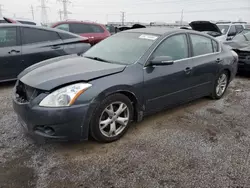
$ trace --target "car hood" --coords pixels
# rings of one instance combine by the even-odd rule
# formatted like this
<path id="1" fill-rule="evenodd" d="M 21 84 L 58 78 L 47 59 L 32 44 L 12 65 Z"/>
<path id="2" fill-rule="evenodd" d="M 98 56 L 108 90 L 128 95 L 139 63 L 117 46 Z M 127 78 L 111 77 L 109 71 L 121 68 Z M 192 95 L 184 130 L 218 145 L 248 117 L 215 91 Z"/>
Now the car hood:
<path id="1" fill-rule="evenodd" d="M 74 55 L 70 55 L 68 56 L 64 56 L 57 58 L 51 59 L 34 65 L 24 70 L 18 77 L 21 82 L 35 88 L 48 91 L 59 86 L 66 84 L 80 81 L 84 81 L 86 82 L 90 80 L 117 73 L 121 72 L 125 69 L 125 65 L 114 64 L 102 62 L 85 58 L 80 56 Z"/>
<path id="2" fill-rule="evenodd" d="M 212 23 L 208 21 L 194 21 L 189 24 L 193 30 L 200 31 L 200 32 L 205 31 L 211 31 L 216 32 L 222 34 L 221 31 L 216 24 Z"/>
<path id="3" fill-rule="evenodd" d="M 228 45 L 233 49 L 235 49 L 243 51 L 249 51 L 250 53 L 250 44 L 249 42 L 245 42 L 231 41 L 227 41 L 223 43 L 227 45 Z"/>

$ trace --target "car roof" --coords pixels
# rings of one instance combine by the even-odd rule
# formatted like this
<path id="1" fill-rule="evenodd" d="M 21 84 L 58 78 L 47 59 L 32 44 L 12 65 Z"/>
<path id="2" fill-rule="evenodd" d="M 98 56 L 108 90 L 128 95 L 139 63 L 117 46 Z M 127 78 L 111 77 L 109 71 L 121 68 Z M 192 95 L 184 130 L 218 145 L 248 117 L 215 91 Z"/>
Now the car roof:
<path id="1" fill-rule="evenodd" d="M 55 22 L 53 23 L 52 26 L 61 24 L 74 23 L 91 24 L 98 25 L 103 25 L 95 22 L 85 21 L 71 20 L 65 20 L 67 21 L 63 21 Z"/>
<path id="2" fill-rule="evenodd" d="M 77 37 L 81 38 L 82 37 L 78 35 L 70 32 L 64 31 L 59 29 L 46 27 L 33 25 L 26 24 L 22 24 L 8 23 L 2 23 L 4 24 L 0 24 L 0 28 L 3 27 L 26 27 L 38 29 L 41 29 L 49 31 L 53 31 L 61 33 L 64 33 L 76 36 Z"/>
<path id="3" fill-rule="evenodd" d="M 151 27 L 147 28 L 133 29 L 122 31 L 125 32 L 136 33 L 140 33 L 156 35 L 162 35 L 160 36 L 172 34 L 180 32 L 187 33 L 192 33 L 201 34 L 205 36 L 209 36 L 209 35 L 201 33 L 201 32 L 196 31 L 189 29 L 191 30 L 187 29 L 171 28 L 165 27 Z"/>

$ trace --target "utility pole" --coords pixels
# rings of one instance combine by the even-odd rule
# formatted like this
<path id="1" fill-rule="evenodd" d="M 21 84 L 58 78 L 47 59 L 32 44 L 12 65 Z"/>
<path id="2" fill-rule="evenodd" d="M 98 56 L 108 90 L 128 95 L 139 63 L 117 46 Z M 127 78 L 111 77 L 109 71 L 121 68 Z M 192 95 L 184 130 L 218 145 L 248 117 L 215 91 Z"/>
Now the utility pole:
<path id="1" fill-rule="evenodd" d="M 121 18 L 122 26 L 124 26 L 125 20 L 125 12 L 121 12 Z"/>
<path id="2" fill-rule="evenodd" d="M 3 13 L 2 15 L 3 9 L 2 8 L 3 6 L 4 5 L 0 4 L 0 17 L 3 17 Z"/>
<path id="3" fill-rule="evenodd" d="M 184 10 L 182 10 L 181 15 L 180 25 L 182 26 L 183 24 L 183 16 Z"/>
<path id="4" fill-rule="evenodd" d="M 70 3 L 70 1 L 68 0 L 59 0 L 59 2 L 62 2 L 63 6 L 63 12 L 62 10 L 63 15 L 63 19 L 66 20 L 68 19 L 68 14 L 72 14 L 68 11 L 68 3 Z"/>
<path id="5" fill-rule="evenodd" d="M 41 2 L 41 6 L 39 6 L 41 9 L 41 13 L 42 23 L 46 25 L 48 24 L 47 7 L 48 8 L 46 5 L 46 1 L 44 0 L 40 0 Z"/>
<path id="6" fill-rule="evenodd" d="M 34 16 L 34 9 L 33 5 L 31 5 L 31 9 L 32 19 L 34 20 L 35 19 Z"/>
<path id="7" fill-rule="evenodd" d="M 62 16 L 63 12 L 64 11 L 60 10 L 57 12 L 59 13 L 60 21 L 62 21 Z"/>

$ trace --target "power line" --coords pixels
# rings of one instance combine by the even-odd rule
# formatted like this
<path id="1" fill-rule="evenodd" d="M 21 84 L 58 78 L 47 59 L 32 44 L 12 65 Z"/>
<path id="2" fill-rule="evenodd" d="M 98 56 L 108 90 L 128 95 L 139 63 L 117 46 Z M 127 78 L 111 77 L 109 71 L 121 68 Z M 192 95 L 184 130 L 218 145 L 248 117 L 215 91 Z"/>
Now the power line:
<path id="1" fill-rule="evenodd" d="M 61 10 L 58 11 L 59 15 L 60 21 L 62 21 L 62 17 L 63 11 Z"/>
<path id="2" fill-rule="evenodd" d="M 233 8 L 217 9 L 213 9 L 197 10 L 185 11 L 185 13 L 192 13 L 207 12 L 212 12 L 223 11 L 236 10 L 240 10 L 238 9 L 242 10 L 244 9 L 249 10 L 250 8 L 250 7 L 240 7 L 238 8 Z M 133 15 L 155 15 L 159 14 L 157 15 L 162 14 L 176 14 L 180 13 L 180 11 L 176 11 L 174 12 L 155 12 L 139 13 L 128 13 L 126 14 Z"/>
<path id="3" fill-rule="evenodd" d="M 182 10 L 181 15 L 180 25 L 182 26 L 183 24 L 183 19 L 184 17 L 183 16 L 184 10 Z"/>
<path id="4" fill-rule="evenodd" d="M 122 26 L 124 26 L 125 18 L 125 12 L 121 12 L 121 20 Z"/>
<path id="5" fill-rule="evenodd" d="M 48 24 L 48 18 L 47 11 L 48 7 L 46 5 L 46 1 L 44 0 L 39 0 L 41 1 L 41 5 L 39 6 L 41 9 L 41 15 L 42 23 L 47 24 Z"/>
<path id="6" fill-rule="evenodd" d="M 35 19 L 34 16 L 34 9 L 33 5 L 31 5 L 31 9 L 32 19 L 34 20 Z"/>
<path id="7" fill-rule="evenodd" d="M 2 8 L 3 6 L 4 5 L 0 4 L 0 17 L 3 17 L 3 13 L 2 15 L 3 9 Z"/>
<path id="8" fill-rule="evenodd" d="M 158 4 L 164 4 L 175 3 L 173 4 L 180 3 L 184 3 L 182 4 L 191 3 L 189 4 L 198 3 L 209 3 L 210 5 L 211 1 L 203 0 L 199 1 L 201 0 L 184 0 L 186 1 L 180 0 L 169 0 L 171 1 L 167 1 L 157 2 L 159 1 L 152 2 L 148 2 L 140 1 L 142 2 L 129 3 L 128 6 L 136 6 L 140 5 L 141 6 L 145 5 Z M 106 4 L 102 4 L 98 3 L 100 4 L 85 4 L 83 5 L 77 4 L 74 5 L 78 7 L 95 6 L 117 6 L 117 4 L 110 4 L 104 3 Z M 217 0 L 213 2 L 217 3 L 223 3 L 236 2 L 233 0 Z"/>
<path id="9" fill-rule="evenodd" d="M 70 1 L 68 0 L 59 0 L 59 2 L 62 2 L 63 6 L 63 12 L 62 10 L 64 19 L 65 20 L 69 19 L 68 18 L 68 14 L 72 14 L 68 11 L 68 3 L 70 3 Z"/>

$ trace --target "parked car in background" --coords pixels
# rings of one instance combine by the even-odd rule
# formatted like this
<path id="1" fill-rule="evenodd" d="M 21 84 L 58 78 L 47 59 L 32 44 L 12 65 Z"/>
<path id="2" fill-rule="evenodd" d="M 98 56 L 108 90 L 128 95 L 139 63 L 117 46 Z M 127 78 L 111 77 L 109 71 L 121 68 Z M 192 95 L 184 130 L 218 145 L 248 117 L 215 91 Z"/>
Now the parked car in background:
<path id="1" fill-rule="evenodd" d="M 194 21 L 189 24 L 193 30 L 194 30 L 206 33 L 214 37 L 216 37 L 216 39 L 222 42 L 229 41 L 233 39 L 236 35 L 244 30 L 244 26 L 245 22 L 221 22 L 213 23 L 209 21 Z"/>
<path id="2" fill-rule="evenodd" d="M 217 39 L 223 42 L 226 41 L 229 41 L 233 39 L 236 35 L 244 30 L 246 22 L 217 22 L 216 24 L 219 28 L 222 33 L 222 36 L 221 36 Z"/>
<path id="3" fill-rule="evenodd" d="M 117 28 L 115 26 L 108 24 L 106 25 L 105 25 L 107 30 L 108 30 L 111 35 L 115 34 L 116 32 L 117 34 Z"/>
<path id="4" fill-rule="evenodd" d="M 245 24 L 244 27 L 246 29 L 250 29 L 250 24 Z"/>
<path id="5" fill-rule="evenodd" d="M 89 42 L 91 45 L 95 45 L 97 43 L 110 36 L 110 34 L 108 30 L 107 30 L 105 26 L 97 23 L 88 22 L 76 21 L 61 21 L 63 22 L 59 22 L 52 24 L 51 28 L 55 28 L 63 30 L 77 34 L 88 38 Z"/>
<path id="6" fill-rule="evenodd" d="M 82 53 L 90 48 L 90 44 L 86 43 L 87 39 L 71 33 L 59 30 L 46 28 L 35 26 L 19 24 L 0 24 L 0 82 L 12 80 L 16 79 L 18 74 L 26 68 L 41 61 L 52 58 L 65 55 L 72 54 Z"/>
<path id="7" fill-rule="evenodd" d="M 27 19 L 17 18 L 11 19 L 13 18 L 2 17 L 4 18 L 0 18 L 0 23 L 18 23 L 31 25 L 42 26 L 41 23 L 37 22 L 33 20 Z"/>
<path id="8" fill-rule="evenodd" d="M 131 121 L 140 121 L 146 115 L 192 100 L 205 96 L 210 96 L 214 99 L 220 99 L 224 94 L 228 85 L 235 76 L 237 69 L 237 54 L 219 43 L 216 39 L 208 35 L 190 30 L 159 28 L 146 28 L 142 29 L 132 29 L 118 33 L 95 45 L 81 56 L 67 57 L 42 62 L 23 71 L 19 76 L 13 94 L 13 105 L 21 123 L 30 134 L 50 139 L 77 140 L 86 140 L 90 134 L 95 139 L 102 142 L 112 142 L 122 137 L 129 128 Z"/>
<path id="9" fill-rule="evenodd" d="M 189 24 L 192 29 L 196 31 L 202 32 L 210 35 L 214 37 L 220 37 L 222 34 L 221 30 L 219 29 L 217 25 L 211 22 L 207 21 L 194 21 Z"/>
<path id="10" fill-rule="evenodd" d="M 238 70 L 239 72 L 248 71 L 249 73 L 250 69 L 250 31 L 248 28 L 247 30 L 243 30 L 240 34 L 236 35 L 232 40 L 233 41 L 228 41 L 224 43 L 228 45 L 239 55 Z"/>

